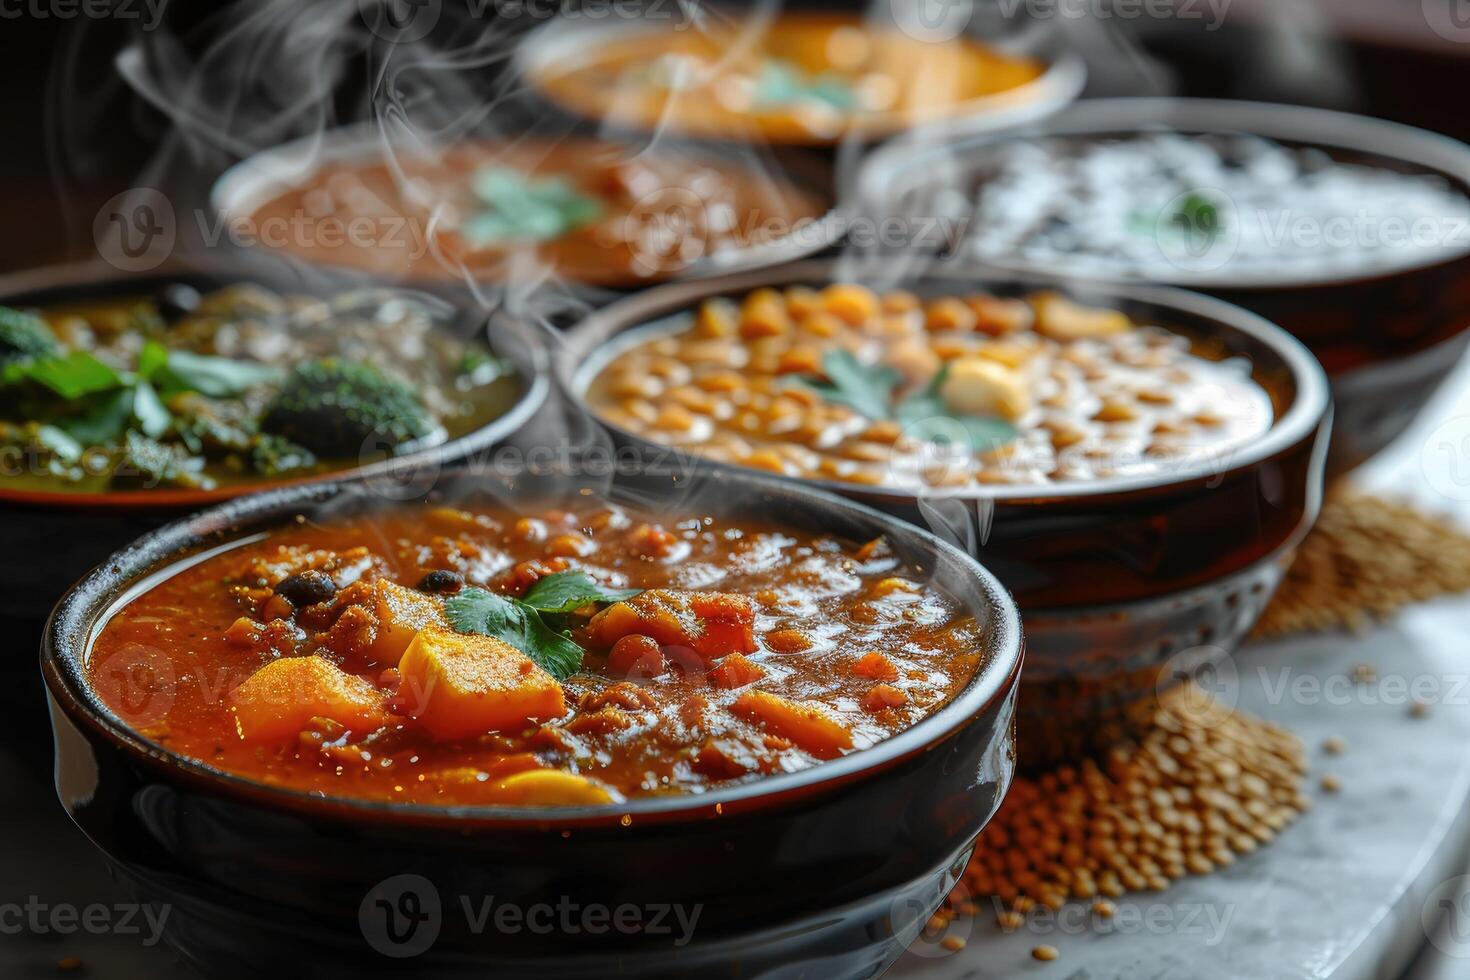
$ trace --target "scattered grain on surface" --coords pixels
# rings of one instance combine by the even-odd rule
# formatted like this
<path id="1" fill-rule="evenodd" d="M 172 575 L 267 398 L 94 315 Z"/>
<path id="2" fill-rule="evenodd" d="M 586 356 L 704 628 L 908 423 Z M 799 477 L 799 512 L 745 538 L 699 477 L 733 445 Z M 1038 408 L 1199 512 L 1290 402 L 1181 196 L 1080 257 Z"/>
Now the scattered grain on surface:
<path id="1" fill-rule="evenodd" d="M 1439 596 L 1470 591 L 1470 535 L 1449 521 L 1426 513 L 1409 504 L 1346 489 L 1329 497 L 1313 530 L 1303 542 L 1283 582 L 1254 631 L 1259 638 L 1337 629 L 1360 630 L 1407 605 Z"/>
<path id="2" fill-rule="evenodd" d="M 984 897 L 995 897 L 1006 909 L 996 917 L 1002 928 L 1016 928 L 1037 903 L 1054 909 L 1070 899 L 1114 899 L 1129 891 L 1160 890 L 1188 874 L 1209 874 L 1271 840 L 1311 804 L 1303 789 L 1308 760 L 1301 740 L 1287 730 L 1238 711 L 1225 711 L 1194 684 L 1178 686 L 1164 695 L 1151 729 L 1135 740 L 1118 745 L 1099 760 L 1088 759 L 1036 776 L 1018 777 L 997 815 L 982 833 L 961 884 L 950 897 L 950 910 L 958 915 Z"/>

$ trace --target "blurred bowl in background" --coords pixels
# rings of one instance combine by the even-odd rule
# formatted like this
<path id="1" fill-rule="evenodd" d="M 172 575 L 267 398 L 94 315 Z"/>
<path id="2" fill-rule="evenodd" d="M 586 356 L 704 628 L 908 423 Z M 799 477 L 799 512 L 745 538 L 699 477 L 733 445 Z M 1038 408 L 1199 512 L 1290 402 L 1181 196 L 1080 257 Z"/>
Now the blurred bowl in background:
<path id="1" fill-rule="evenodd" d="M 875 7 L 865 15 L 797 10 L 768 17 L 728 8 L 700 7 L 696 19 L 677 6 L 650 4 L 610 24 L 606 18 L 563 15 L 533 31 L 517 49 L 518 68 L 533 90 L 572 116 L 623 132 L 652 133 L 775 146 L 831 146 L 845 140 L 873 141 L 928 124 L 951 124 L 971 131 L 1012 125 L 1044 116 L 1076 98 L 1085 83 L 1085 62 L 1069 50 L 1056 18 L 1040 18 L 1025 8 L 1008 14 L 1001 5 L 900 5 Z"/>
<path id="2" fill-rule="evenodd" d="M 991 268 L 1058 275 L 1081 286 L 1157 282 L 1196 288 L 1258 314 L 1297 335 L 1321 361 L 1331 378 L 1336 409 L 1329 473 L 1343 473 L 1374 455 L 1404 431 L 1459 360 L 1470 336 L 1470 148 L 1456 140 L 1399 124 L 1336 112 L 1286 105 L 1192 99 L 1085 99 L 1034 125 L 1002 133 L 898 143 L 878 149 L 864 162 L 858 180 L 858 209 L 863 213 L 966 223 L 953 253 Z M 1080 151 L 1135 142 L 1154 152 L 1176 135 L 1174 160 L 1147 159 L 1093 158 L 1091 174 L 1079 179 L 1082 166 L 1055 176 L 1051 200 L 1063 200 L 1081 179 L 1105 185 L 1115 173 L 1118 197 L 1032 208 L 1031 202 L 1008 201 L 1001 174 L 1033 153 L 1052 161 Z M 1351 174 L 1341 163 L 1409 179 L 1376 191 L 1382 213 L 1373 213 L 1352 193 Z M 1238 154 L 1244 150 L 1254 157 L 1235 161 L 1253 200 L 1236 201 L 1219 185 L 1221 170 L 1195 154 Z M 1072 238 L 1073 255 L 1052 247 L 1071 204 L 1093 224 L 1060 229 Z M 1171 198 L 1162 212 L 1137 215 L 1126 210 L 1128 195 Z M 1260 200 L 1297 177 L 1306 181 L 1297 199 L 1286 196 L 1268 209 Z M 1090 249 L 1092 241 L 1111 243 L 1136 219 L 1136 248 Z M 1307 196 L 1336 193 L 1341 214 L 1325 215 Z M 1034 220 L 1009 239 L 997 225 Z M 1257 245 L 1275 246 L 1248 256 L 1248 231 Z M 1416 220 L 1424 222 L 1428 240 L 1419 248 Z M 1046 239 L 1046 249 L 1027 249 L 1028 242 Z M 1285 150 L 1259 152 L 1265 140 Z"/>

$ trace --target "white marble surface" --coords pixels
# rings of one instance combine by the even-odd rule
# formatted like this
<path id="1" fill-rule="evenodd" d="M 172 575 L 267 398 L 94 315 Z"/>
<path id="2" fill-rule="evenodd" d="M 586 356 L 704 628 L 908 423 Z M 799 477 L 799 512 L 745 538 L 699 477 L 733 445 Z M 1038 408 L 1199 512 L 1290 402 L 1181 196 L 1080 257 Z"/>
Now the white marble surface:
<path id="1" fill-rule="evenodd" d="M 921 942 L 887 974 L 896 980 L 961 980 L 1022 976 L 1045 980 L 1224 980 L 1236 978 L 1459 980 L 1470 975 L 1470 878 L 1465 877 L 1470 828 L 1470 598 L 1453 598 L 1424 604 L 1361 636 L 1327 635 L 1250 646 L 1237 654 L 1223 691 L 1241 709 L 1286 725 L 1301 734 L 1312 752 L 1314 808 L 1274 842 L 1218 874 L 1184 880 L 1161 894 L 1131 894 L 1118 901 L 1121 928 L 1095 924 L 1080 905 L 1053 920 L 1034 918 L 1014 933 L 1002 933 L 990 915 L 956 928 L 968 945 L 955 953 Z M 1358 485 L 1405 497 L 1470 526 L 1470 368 L 1463 364 L 1406 437 L 1356 477 Z M 1406 703 L 1415 687 L 1437 703 L 1428 718 L 1412 719 Z M 1359 663 L 1372 664 L 1380 674 L 1377 684 L 1353 685 L 1347 675 Z M 1346 739 L 1349 749 L 1339 757 L 1325 754 L 1320 746 L 1329 735 Z M 1040 943 L 1055 946 L 1062 955 L 1048 964 L 1029 955 Z M 1319 778 L 1330 771 L 1343 782 L 1339 793 L 1323 792 Z"/>

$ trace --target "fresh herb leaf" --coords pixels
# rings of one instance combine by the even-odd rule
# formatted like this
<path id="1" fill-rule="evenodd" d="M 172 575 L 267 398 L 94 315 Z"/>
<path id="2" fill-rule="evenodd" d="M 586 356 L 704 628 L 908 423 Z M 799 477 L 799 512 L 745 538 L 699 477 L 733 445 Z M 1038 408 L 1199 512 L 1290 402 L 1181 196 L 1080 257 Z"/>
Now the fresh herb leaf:
<path id="1" fill-rule="evenodd" d="M 136 372 L 138 378 L 144 381 L 151 380 L 159 370 L 167 364 L 169 359 L 169 350 L 156 340 L 148 340 L 140 352 Z"/>
<path id="2" fill-rule="evenodd" d="M 86 351 L 76 351 L 61 357 L 44 358 L 12 363 L 6 366 L 3 376 L 4 382 L 8 384 L 29 381 L 45 386 L 67 400 L 77 399 L 86 395 L 119 387 L 123 378 L 111 367 Z"/>
<path id="3" fill-rule="evenodd" d="M 808 378 L 798 380 L 831 402 L 843 404 L 874 420 L 894 419 L 902 425 L 905 435 L 928 442 L 951 443 L 963 439 L 975 453 L 983 453 L 1015 440 L 1019 431 L 1006 419 L 986 416 L 956 416 L 948 408 L 939 393 L 949 373 L 949 364 L 944 364 L 923 389 L 913 393 L 894 405 L 892 401 L 893 391 L 901 379 L 899 373 L 890 367 L 863 365 L 849 351 L 828 351 L 823 360 L 823 369 L 831 383 Z"/>
<path id="4" fill-rule="evenodd" d="M 110 444 L 121 436 L 132 419 L 134 408 L 133 392 L 127 388 L 118 388 L 108 392 L 96 394 L 89 399 L 90 404 L 82 414 L 68 418 L 56 420 L 56 424 L 83 445 L 92 446 Z"/>
<path id="5" fill-rule="evenodd" d="M 478 249 L 514 242 L 531 242 L 551 240 L 576 230 L 596 220 L 602 212 L 602 204 L 597 198 L 585 195 L 562 176 L 541 177 L 526 175 L 507 167 L 488 167 L 477 172 L 471 179 L 471 191 L 485 205 L 461 223 L 460 232 Z"/>
<path id="6" fill-rule="evenodd" d="M 278 369 L 260 363 L 206 355 L 180 350 L 168 351 L 167 362 L 158 372 L 160 387 L 170 394 L 185 391 L 194 391 L 211 398 L 228 398 L 237 396 L 254 387 L 277 380 L 283 375 Z"/>
<path id="7" fill-rule="evenodd" d="M 459 632 L 480 634 L 497 638 L 520 650 L 559 681 L 565 680 L 580 669 L 585 651 L 568 637 L 555 631 L 545 623 L 537 609 L 521 601 L 477 588 L 468 588 L 461 591 L 446 601 L 445 608 L 449 623 Z"/>
<path id="8" fill-rule="evenodd" d="M 823 356 L 822 367 L 827 380 L 799 378 L 798 382 L 812 389 L 830 402 L 844 405 L 871 419 L 879 420 L 891 417 L 890 406 L 893 391 L 902 378 L 897 370 L 887 365 L 865 365 L 846 349 L 828 350 Z"/>
<path id="9" fill-rule="evenodd" d="M 569 571 L 543 577 L 533 584 L 523 597 L 523 602 L 543 613 L 568 613 L 592 603 L 609 604 L 631 598 L 643 591 L 639 589 L 615 589 L 602 586 L 580 571 Z"/>

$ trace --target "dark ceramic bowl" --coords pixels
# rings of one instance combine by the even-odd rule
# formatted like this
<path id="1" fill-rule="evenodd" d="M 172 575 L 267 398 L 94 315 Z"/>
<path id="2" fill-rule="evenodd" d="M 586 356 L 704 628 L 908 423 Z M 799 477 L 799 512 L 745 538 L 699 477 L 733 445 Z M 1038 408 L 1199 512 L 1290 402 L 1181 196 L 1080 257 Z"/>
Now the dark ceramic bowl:
<path id="1" fill-rule="evenodd" d="M 861 540 L 880 534 L 972 612 L 988 631 L 989 662 L 953 701 L 915 726 L 869 749 L 809 768 L 707 793 L 578 808 L 434 807 L 329 799 L 248 781 L 177 756 L 128 729 L 95 695 L 82 676 L 90 638 L 109 615 L 169 566 L 295 519 L 384 507 L 384 501 L 359 482 L 291 487 L 231 502 L 148 535 L 98 568 L 61 601 L 48 626 L 41 656 L 56 732 L 58 793 L 69 813 L 145 900 L 171 905 L 166 937 L 209 976 L 297 976 L 308 962 L 313 976 L 531 977 L 876 976 L 912 941 L 963 869 L 973 844 L 1008 788 L 1014 765 L 1013 709 L 1022 653 L 1018 614 L 999 582 L 971 558 L 911 526 L 819 491 L 767 478 L 721 474 L 718 485 L 644 478 L 590 484 L 611 498 L 669 512 L 698 500 L 735 518 L 757 518 Z M 582 481 L 525 477 L 511 481 L 462 470 L 443 481 L 428 501 L 472 496 L 543 504 L 577 494 Z M 533 908 L 640 909 L 647 932 L 533 927 Z M 486 900 L 528 916 L 519 927 L 475 926 Z M 650 921 L 660 908 L 699 918 L 689 930 L 671 913 L 657 934 Z"/>
<path id="2" fill-rule="evenodd" d="M 882 284 L 911 290 L 923 297 L 983 290 L 1006 296 L 1053 288 L 1089 304 L 1119 309 L 1136 319 L 1209 340 L 1252 363 L 1254 378 L 1274 396 L 1277 420 L 1263 438 L 1207 467 L 1180 468 L 1148 478 L 1118 478 L 1041 486 L 987 486 L 921 500 L 910 492 L 815 480 L 805 481 L 934 529 L 976 555 L 1014 595 L 1026 625 L 1028 657 L 1018 714 L 1022 760 L 1029 768 L 1114 741 L 1135 709 L 1147 714 L 1154 694 L 1235 645 L 1252 626 L 1284 572 L 1285 564 L 1319 512 L 1331 408 L 1323 370 L 1298 341 L 1254 314 L 1199 294 L 1154 287 L 1073 288 L 1053 277 L 978 274 L 936 269 L 920 277 Z M 611 355 L 642 338 L 682 328 L 686 316 L 706 297 L 743 294 L 762 286 L 821 285 L 849 276 L 839 264 L 811 262 L 779 270 L 661 288 L 609 305 L 571 332 L 556 373 L 571 398 L 590 412 L 583 394 Z M 678 453 L 609 424 L 614 441 L 662 460 Z M 723 473 L 749 472 L 743 468 L 700 460 Z"/>
<path id="3" fill-rule="evenodd" d="M 1294 277 L 1238 273 L 1227 259 L 1218 268 L 1190 270 L 1173 265 L 1171 274 L 1151 273 L 1149 277 L 1068 269 L 1063 261 L 1034 264 L 1023 259 L 983 257 L 986 266 L 1011 272 L 1067 275 L 1071 282 L 1097 287 L 1152 281 L 1198 289 L 1252 311 L 1296 334 L 1321 361 L 1331 380 L 1337 412 L 1328 467 L 1331 474 L 1343 473 L 1377 453 L 1403 432 L 1455 366 L 1470 340 L 1470 249 L 1437 252 L 1420 265 L 1368 268 L 1353 274 L 1334 269 Z M 1084 99 L 1036 125 L 1003 133 L 882 148 L 864 162 L 858 180 L 859 210 L 890 216 L 965 218 L 993 150 L 1012 141 L 1054 138 L 1100 139 L 1173 132 L 1187 135 L 1254 134 L 1289 147 L 1318 149 L 1336 161 L 1404 173 L 1438 176 L 1456 190 L 1470 195 L 1470 147 L 1449 137 L 1378 119 L 1298 106 L 1196 99 Z"/>
<path id="4" fill-rule="evenodd" d="M 101 559 L 143 533 L 202 506 L 292 482 L 257 483 L 206 490 L 156 489 L 86 494 L 7 487 L 0 476 L 0 529 L 15 554 L 28 555 L 26 563 L 8 562 L 0 576 L 0 615 L 41 619 L 71 584 Z M 101 263 L 44 268 L 0 277 L 0 305 L 24 307 L 99 300 L 115 296 L 150 295 L 169 283 L 185 283 L 203 291 L 248 280 L 304 294 L 324 295 L 362 281 L 320 277 L 305 279 L 288 277 L 276 266 L 272 277 L 262 268 L 224 264 L 170 268 L 129 276 Z M 387 481 L 409 468 L 437 466 L 481 452 L 521 429 L 542 406 L 551 387 L 546 343 L 538 331 L 507 320 L 498 336 L 498 353 L 512 361 L 526 382 L 524 393 L 504 414 L 475 431 L 424 450 L 346 470 L 309 477 L 306 481 L 338 479 L 348 474 Z M 456 313 L 442 301 L 430 299 L 452 316 Z"/>

